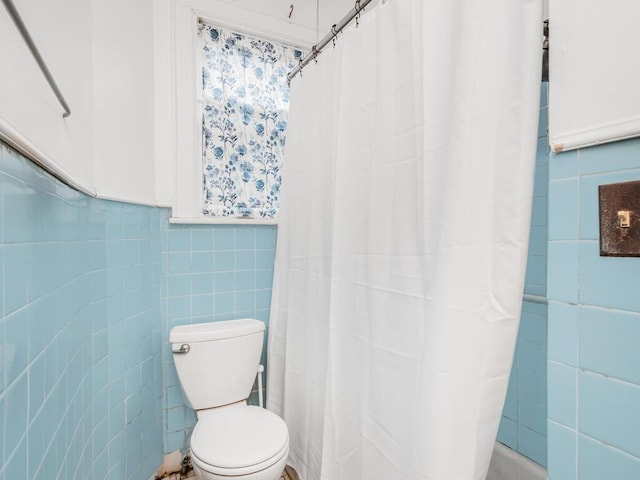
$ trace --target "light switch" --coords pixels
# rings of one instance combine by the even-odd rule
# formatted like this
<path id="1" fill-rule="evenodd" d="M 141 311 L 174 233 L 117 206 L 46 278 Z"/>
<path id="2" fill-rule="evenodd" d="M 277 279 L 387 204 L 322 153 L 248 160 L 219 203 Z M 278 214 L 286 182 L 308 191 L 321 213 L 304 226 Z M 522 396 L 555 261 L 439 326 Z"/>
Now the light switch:
<path id="1" fill-rule="evenodd" d="M 599 186 L 600 241 L 600 256 L 631 257 L 640 257 L 640 181 L 633 181 Z"/>
<path id="2" fill-rule="evenodd" d="M 631 224 L 631 212 L 628 210 L 621 210 L 619 211 L 618 212 L 618 219 L 619 227 L 624 228 L 630 228 Z"/>

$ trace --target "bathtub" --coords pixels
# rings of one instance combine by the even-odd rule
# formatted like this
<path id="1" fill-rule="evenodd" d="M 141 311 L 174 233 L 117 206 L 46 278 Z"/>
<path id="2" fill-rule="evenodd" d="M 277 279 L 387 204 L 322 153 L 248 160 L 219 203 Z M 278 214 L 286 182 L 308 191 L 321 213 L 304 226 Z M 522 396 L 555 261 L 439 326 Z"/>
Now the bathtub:
<path id="1" fill-rule="evenodd" d="M 546 469 L 515 451 L 498 442 L 497 441 L 493 454 L 487 478 L 487 480 L 546 480 L 547 476 Z"/>

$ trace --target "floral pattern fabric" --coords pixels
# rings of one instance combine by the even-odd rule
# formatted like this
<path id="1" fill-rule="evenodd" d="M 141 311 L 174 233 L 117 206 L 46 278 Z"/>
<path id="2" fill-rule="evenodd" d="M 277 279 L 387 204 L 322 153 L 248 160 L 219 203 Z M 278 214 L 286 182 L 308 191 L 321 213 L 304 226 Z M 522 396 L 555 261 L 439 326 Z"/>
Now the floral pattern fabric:
<path id="1" fill-rule="evenodd" d="M 302 55 L 299 51 L 264 40 L 226 31 L 212 25 L 202 25 L 199 32 L 202 43 L 203 153 L 204 213 L 208 215 L 253 218 L 276 218 L 279 210 L 279 195 L 282 179 L 281 169 L 286 136 L 289 95 L 287 75 L 299 61 Z"/>

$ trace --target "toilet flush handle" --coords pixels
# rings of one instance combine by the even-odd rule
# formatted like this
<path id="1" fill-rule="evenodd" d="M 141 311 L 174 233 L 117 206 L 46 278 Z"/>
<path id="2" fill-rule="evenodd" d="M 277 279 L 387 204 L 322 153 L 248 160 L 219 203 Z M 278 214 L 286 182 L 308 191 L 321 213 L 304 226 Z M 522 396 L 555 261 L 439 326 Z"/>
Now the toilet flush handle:
<path id="1" fill-rule="evenodd" d="M 182 344 L 177 348 L 176 349 L 177 345 L 172 345 L 172 353 L 177 354 L 184 354 L 189 353 L 190 349 L 190 345 L 186 344 Z"/>

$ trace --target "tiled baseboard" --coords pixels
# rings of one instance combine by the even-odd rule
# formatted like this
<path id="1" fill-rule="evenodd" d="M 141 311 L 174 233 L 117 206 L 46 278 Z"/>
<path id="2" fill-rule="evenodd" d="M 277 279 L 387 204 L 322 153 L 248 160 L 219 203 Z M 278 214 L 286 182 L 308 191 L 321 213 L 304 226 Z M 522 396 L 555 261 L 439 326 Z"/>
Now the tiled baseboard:
<path id="1" fill-rule="evenodd" d="M 190 478 L 194 476 L 193 470 L 190 469 L 186 476 L 182 475 L 178 472 L 172 473 L 164 473 L 165 466 L 163 465 L 158 468 L 158 471 L 148 480 L 157 480 L 161 478 L 165 480 L 182 480 L 188 478 Z M 287 465 L 282 473 L 280 480 L 300 480 L 298 473 L 293 467 Z"/>
<path id="2" fill-rule="evenodd" d="M 547 476 L 546 469 L 511 449 L 497 442 L 493 454 L 487 480 L 546 480 Z"/>

